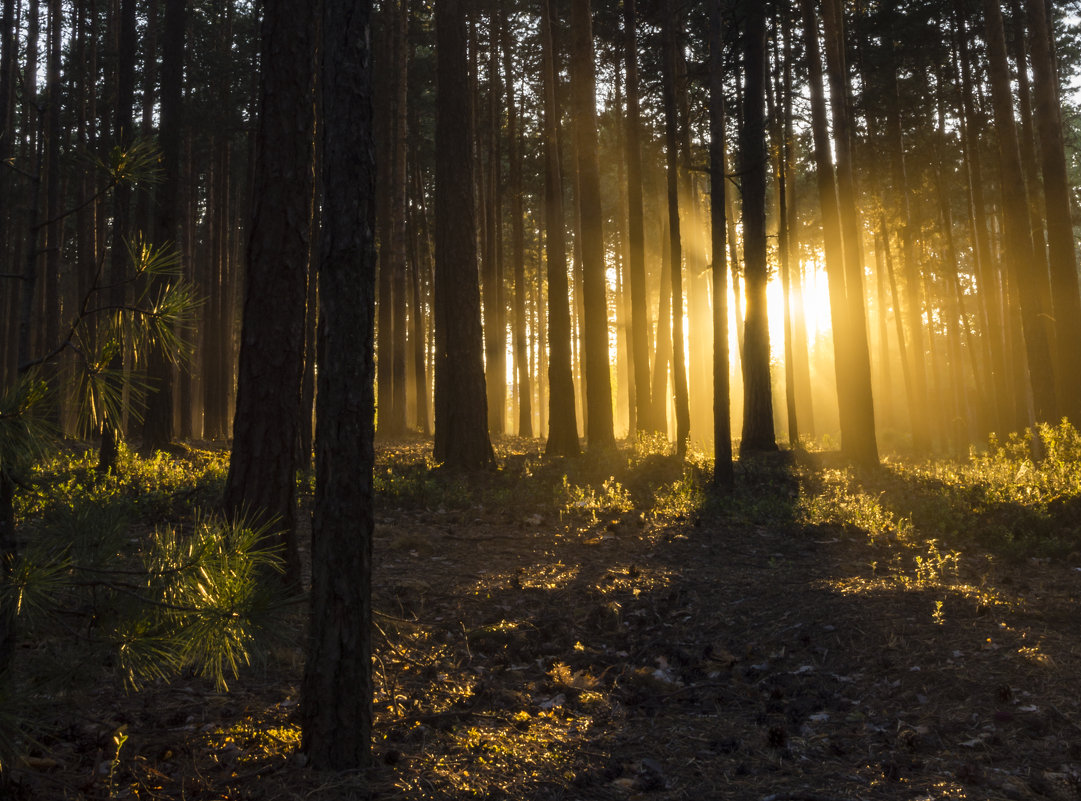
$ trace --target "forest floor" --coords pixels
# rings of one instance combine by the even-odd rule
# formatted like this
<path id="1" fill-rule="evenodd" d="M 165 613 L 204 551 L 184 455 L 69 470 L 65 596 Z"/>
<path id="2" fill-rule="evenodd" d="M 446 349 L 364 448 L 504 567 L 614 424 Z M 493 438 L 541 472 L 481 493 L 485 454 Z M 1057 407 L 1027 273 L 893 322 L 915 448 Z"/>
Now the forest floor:
<path id="1" fill-rule="evenodd" d="M 459 480 L 428 469 L 428 445 L 418 440 L 383 448 L 376 476 L 380 497 L 375 544 L 375 767 L 362 774 L 325 776 L 305 769 L 295 720 L 303 637 L 242 674 L 225 694 L 192 677 L 125 694 L 109 683 L 67 714 L 67 723 L 15 770 L 26 799 L 252 799 L 748 799 L 752 801 L 819 801 L 847 799 L 1081 799 L 1081 629 L 1078 606 L 1081 577 L 1081 513 L 1070 498 L 1031 521 L 1003 505 L 974 510 L 973 497 L 888 465 L 866 476 L 842 469 L 831 455 L 778 455 L 738 466 L 736 491 L 719 499 L 704 493 L 706 463 L 641 452 L 605 459 L 546 460 L 537 441 L 500 442 L 501 471 Z M 1054 548 L 1006 548 L 954 530 L 958 526 L 1051 526 Z"/>

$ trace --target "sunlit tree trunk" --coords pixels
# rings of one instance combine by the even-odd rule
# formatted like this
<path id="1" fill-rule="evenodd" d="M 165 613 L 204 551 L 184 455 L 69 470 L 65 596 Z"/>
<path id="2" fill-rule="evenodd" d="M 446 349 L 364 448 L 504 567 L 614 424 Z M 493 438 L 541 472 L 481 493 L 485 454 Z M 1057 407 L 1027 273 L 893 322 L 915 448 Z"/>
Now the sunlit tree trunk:
<path id="1" fill-rule="evenodd" d="M 425 322 L 426 294 L 425 287 L 432 272 L 433 253 L 429 227 L 425 189 L 419 159 L 414 156 L 412 160 L 414 199 L 418 244 L 418 257 L 415 261 L 412 273 L 413 289 L 414 360 L 416 395 L 417 427 L 426 437 L 432 433 L 429 411 L 429 373 L 427 369 L 426 344 L 427 335 Z"/>
<path id="2" fill-rule="evenodd" d="M 677 453 L 681 456 L 685 454 L 690 425 L 684 334 L 684 321 L 682 275 L 682 247 L 679 206 L 678 172 L 679 168 L 678 125 L 676 110 L 675 83 L 677 38 L 676 34 L 677 20 L 670 0 L 666 0 L 664 24 L 663 97 L 665 124 L 667 197 L 671 275 L 672 375 L 675 406 L 675 441 Z"/>
<path id="3" fill-rule="evenodd" d="M 540 0 L 544 96 L 545 212 L 548 286 L 549 402 L 549 427 L 546 451 L 548 455 L 572 456 L 579 454 L 579 448 L 571 360 L 571 333 L 569 287 L 567 274 L 562 182 L 559 151 L 560 144 L 559 113 L 556 101 L 556 76 L 550 0 Z"/>
<path id="4" fill-rule="evenodd" d="M 497 27 L 498 4 L 491 3 L 489 15 L 488 63 L 487 72 L 488 99 L 486 124 L 487 164 L 480 172 L 480 179 L 484 187 L 482 205 L 484 220 L 482 238 L 484 245 L 483 272 L 484 329 L 486 378 L 489 429 L 492 433 L 503 434 L 506 430 L 506 397 L 507 393 L 505 279 L 502 254 L 502 167 L 501 128 L 503 83 L 499 74 L 499 53 Z"/>
<path id="5" fill-rule="evenodd" d="M 732 457 L 730 397 L 726 244 L 723 69 L 724 61 L 723 0 L 713 0 L 710 6 L 709 56 L 710 128 L 710 188 L 713 307 L 712 331 L 713 337 L 714 436 L 715 456 L 713 483 L 717 488 L 730 488 L 734 482 Z"/>
<path id="6" fill-rule="evenodd" d="M 662 255 L 661 273 L 659 279 L 659 294 L 653 365 L 651 395 L 656 431 L 668 436 L 668 415 L 671 398 L 668 394 L 668 386 L 672 353 L 671 274 L 672 267 L 671 254 L 671 247 L 665 247 L 669 242 L 669 223 L 666 216 L 662 221 L 660 238 Z"/>
<path id="7" fill-rule="evenodd" d="M 623 43 L 626 77 L 625 149 L 627 164 L 628 239 L 628 272 L 631 302 L 631 359 L 633 367 L 636 413 L 635 417 L 639 429 L 648 431 L 656 423 L 651 401 L 649 359 L 644 240 L 641 141 L 641 132 L 635 0 L 624 0 L 623 7 L 624 39 Z"/>
<path id="8" fill-rule="evenodd" d="M 1003 432 L 1011 430 L 1012 419 L 1008 411 L 1008 401 L 1013 396 L 1006 383 L 1006 362 L 1004 340 L 1006 330 L 1001 312 L 1001 290 L 997 265 L 989 243 L 979 132 L 986 127 L 981 119 L 977 119 L 967 35 L 964 25 L 962 0 L 955 0 L 954 23 L 961 91 L 961 131 L 964 154 L 967 195 L 978 286 L 977 302 L 980 310 L 982 337 L 990 377 L 987 389 L 990 395 L 989 411 L 992 430 Z"/>
<path id="9" fill-rule="evenodd" d="M 844 33 L 842 11 L 839 0 L 822 0 L 823 16 L 827 48 L 827 68 L 829 74 L 837 173 L 837 197 L 843 243 L 845 298 L 844 314 L 848 317 L 848 346 L 851 370 L 843 390 L 850 395 L 847 424 L 842 417 L 842 446 L 848 457 L 859 465 L 878 465 L 878 456 L 867 331 L 859 221 L 856 202 L 857 197 L 851 151 L 852 143 L 849 89 L 844 52 Z"/>
<path id="10" fill-rule="evenodd" d="M 582 263 L 584 374 L 587 384 L 588 447 L 591 451 L 607 449 L 615 444 L 609 354 L 604 248 L 600 192 L 594 51 L 590 0 L 571 0 L 571 83 L 578 172 L 578 194 L 580 198 L 580 231 Z"/>
<path id="11" fill-rule="evenodd" d="M 526 301 L 527 287 L 525 274 L 522 172 L 518 117 L 519 110 L 515 92 L 513 61 L 507 20 L 505 13 L 500 16 L 501 46 L 503 58 L 507 113 L 507 129 L 511 226 L 511 254 L 514 278 L 514 362 L 518 401 L 518 417 L 517 432 L 519 436 L 532 437 L 532 394 L 528 358 Z"/>
<path id="12" fill-rule="evenodd" d="M 1081 373 L 1077 361 L 1081 346 L 1081 297 L 1078 284 L 1076 251 L 1073 234 L 1060 102 L 1058 97 L 1052 36 L 1043 0 L 1026 0 L 1031 36 L 1032 61 L 1040 160 L 1044 186 L 1044 195 L 1051 273 L 1053 312 L 1057 333 L 1056 350 L 1059 412 L 1069 417 L 1075 426 L 1081 426 Z"/>
<path id="13" fill-rule="evenodd" d="M 437 56 L 435 215 L 435 282 L 434 291 L 436 350 L 435 375 L 435 460 L 454 470 L 487 469 L 495 463 L 488 431 L 477 249 L 472 119 L 464 10 L 458 0 L 441 0 L 436 10 Z"/>

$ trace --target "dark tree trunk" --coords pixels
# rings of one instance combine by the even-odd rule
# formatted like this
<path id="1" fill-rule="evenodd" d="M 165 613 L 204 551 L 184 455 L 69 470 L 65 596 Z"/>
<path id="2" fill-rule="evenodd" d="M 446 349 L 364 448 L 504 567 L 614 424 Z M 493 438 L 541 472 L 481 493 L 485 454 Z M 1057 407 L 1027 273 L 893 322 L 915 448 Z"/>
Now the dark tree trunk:
<path id="1" fill-rule="evenodd" d="M 666 177 L 668 193 L 668 245 L 671 264 L 672 390 L 676 403 L 676 452 L 682 457 L 686 452 L 686 444 L 691 428 L 691 413 L 686 386 L 686 358 L 683 343 L 683 247 L 680 228 L 679 209 L 679 125 L 676 109 L 676 77 L 677 19 L 670 0 L 665 1 L 663 92 L 665 115 L 665 149 L 667 165 Z"/>
<path id="2" fill-rule="evenodd" d="M 626 139 L 628 226 L 628 267 L 631 302 L 631 360 L 633 368 L 637 426 L 644 432 L 654 427 L 655 417 L 651 404 L 649 358 L 649 326 L 647 314 L 643 211 L 641 132 L 635 0 L 624 0 L 624 52 L 626 75 Z"/>
<path id="3" fill-rule="evenodd" d="M 1068 177 L 1065 157 L 1060 103 L 1056 89 L 1055 58 L 1044 0 L 1026 0 L 1031 30 L 1032 62 L 1040 161 L 1043 180 L 1052 287 L 1053 315 L 1056 326 L 1057 391 L 1060 413 L 1068 417 L 1075 426 L 1081 426 L 1081 372 L 1077 365 L 1077 356 L 1081 346 L 1081 297 L 1078 284 L 1077 261 L 1071 217 Z"/>
<path id="4" fill-rule="evenodd" d="M 287 582 L 300 584 L 300 563 L 295 531 L 295 474 L 299 464 L 297 449 L 301 419 L 300 393 L 304 360 L 305 322 L 314 184 L 314 96 L 316 37 L 315 5 L 305 5 L 306 14 L 293 13 L 277 0 L 267 0 L 262 25 L 262 94 L 254 182 L 254 206 L 249 243 L 233 444 L 225 495 L 226 514 L 235 517 L 246 516 L 284 534 Z"/>
<path id="5" fill-rule="evenodd" d="M 474 193 L 473 127 L 470 111 L 469 74 L 466 50 L 466 18 L 462 0 L 441 0 L 436 9 L 437 63 L 438 84 L 436 100 L 435 315 L 436 352 L 435 375 L 435 460 L 454 470 L 487 469 L 495 463 L 488 430 L 477 256 L 476 217 Z"/>
<path id="6" fill-rule="evenodd" d="M 569 291 L 567 274 L 563 200 L 563 188 L 559 154 L 560 142 L 559 110 L 556 101 L 556 73 L 551 14 L 551 0 L 540 0 L 544 95 L 545 209 L 548 293 L 549 397 L 549 428 L 546 450 L 547 455 L 575 456 L 580 450 L 577 427 L 571 359 L 571 332 Z"/>
<path id="7" fill-rule="evenodd" d="M 318 278 L 321 291 L 316 447 L 316 484 L 312 524 L 312 581 L 309 638 L 300 705 L 303 748 L 313 769 L 338 771 L 360 769 L 370 764 L 372 715 L 371 636 L 371 584 L 373 519 L 374 409 L 374 309 L 375 283 L 374 214 L 375 170 L 371 101 L 370 0 L 324 0 L 322 53 L 323 167 L 323 228 Z"/>
<path id="8" fill-rule="evenodd" d="M 983 0 L 989 58 L 989 73 L 1001 172 L 1001 184 L 1007 264 L 1012 282 L 1017 290 L 1020 302 L 1023 334 L 1029 370 L 1036 421 L 1043 422 L 1056 420 L 1055 380 L 1050 348 L 1041 317 L 1048 312 L 1041 304 L 1040 276 L 1033 273 L 1036 262 L 1033 250 L 1032 235 L 1024 192 L 1017 189 L 1025 186 L 1011 98 L 1003 23 L 998 0 Z"/>
<path id="9" fill-rule="evenodd" d="M 186 0 L 166 0 L 162 44 L 160 145 L 162 150 L 162 181 L 157 190 L 155 238 L 159 243 L 173 243 L 177 247 L 180 213 L 180 188 L 181 114 L 186 18 Z M 155 348 L 149 358 L 148 375 L 151 385 L 148 395 L 143 430 L 143 448 L 149 452 L 167 444 L 173 437 L 173 368 L 167 356 Z M 165 281 L 156 287 L 159 292 L 163 290 Z"/>
<path id="10" fill-rule="evenodd" d="M 578 195 L 580 199 L 580 231 L 582 267 L 584 377 L 587 387 L 588 448 L 592 451 L 609 449 L 615 444 L 610 369 L 602 213 L 601 209 L 594 53 L 590 0 L 571 0 L 571 81 L 578 173 Z"/>
<path id="11" fill-rule="evenodd" d="M 744 415 L 740 455 L 776 450 L 770 371 L 770 349 L 766 294 L 767 274 L 765 195 L 767 160 L 765 142 L 765 6 L 754 2 L 748 8 L 744 31 L 744 62 L 745 78 L 743 119 L 740 134 L 740 157 L 742 182 L 745 280 L 747 301 L 745 320 L 744 352 L 742 361 L 744 385 Z"/>
<path id="12" fill-rule="evenodd" d="M 670 0 L 666 0 L 664 20 L 663 87 L 663 99 L 665 123 L 667 201 L 671 266 L 672 330 L 672 373 L 676 424 L 675 441 L 677 454 L 681 457 L 685 455 L 690 424 L 690 419 L 683 329 L 682 246 L 679 210 L 679 187 L 678 180 L 679 156 L 675 77 L 676 70 L 677 20 Z"/>
<path id="13" fill-rule="evenodd" d="M 782 23 L 778 19 L 774 55 L 776 76 L 771 81 L 767 76 L 767 109 L 771 124 L 771 136 L 775 155 L 774 173 L 777 190 L 778 230 L 778 252 L 783 298 L 783 316 L 785 395 L 789 449 L 800 448 L 799 419 L 796 400 L 795 363 L 796 359 L 793 334 L 791 262 L 793 250 L 791 244 L 792 225 L 789 219 L 789 200 L 791 165 L 791 120 L 790 97 L 785 84 L 788 74 L 789 53 L 787 31 L 780 35 Z M 779 41 L 784 38 L 783 59 L 779 51 Z M 783 10 L 777 14 L 785 15 Z"/>
<path id="14" fill-rule="evenodd" d="M 407 137 L 408 133 L 407 96 L 408 64 L 407 45 L 408 15 L 407 0 L 396 0 L 390 23 L 393 27 L 393 89 L 390 148 L 391 152 L 389 190 L 391 194 L 389 216 L 389 256 L 392 310 L 391 381 L 391 406 L 387 415 L 381 417 L 384 434 L 399 435 L 407 430 L 406 380 L 407 316 L 406 284 L 407 280 L 406 246 L 407 192 Z"/>
<path id="15" fill-rule="evenodd" d="M 119 39 L 117 66 L 117 100 L 114 137 L 117 146 L 124 150 L 130 147 L 134 139 L 133 109 L 136 53 L 136 0 L 120 0 Z M 131 190 L 129 185 L 122 183 L 114 189 L 114 200 L 109 279 L 111 287 L 109 301 L 115 307 L 125 303 L 124 278 L 129 268 L 126 243 L 131 234 Z M 121 435 L 121 420 L 114 420 L 104 416 L 98 466 L 100 472 L 110 472 L 115 470 L 119 452 L 119 439 Z M 110 364 L 111 370 L 120 370 L 123 366 L 119 353 Z"/>
<path id="16" fill-rule="evenodd" d="M 509 176 L 509 192 L 511 207 L 511 244 L 514 279 L 514 361 L 518 399 L 518 436 L 533 437 L 532 418 L 532 391 L 528 361 L 526 306 L 527 285 L 525 275 L 522 188 L 522 169 L 519 136 L 518 110 L 515 93 L 513 63 L 507 19 L 504 13 L 500 20 L 507 112 L 507 129 Z"/>
<path id="17" fill-rule="evenodd" d="M 723 0 L 713 0 L 710 9 L 709 67 L 710 91 L 710 164 L 712 272 L 713 286 L 713 365 L 715 461 L 713 481 L 715 486 L 724 489 L 731 488 L 734 482 L 732 458 L 730 398 L 728 322 L 728 295 L 726 251 L 724 124 L 723 68 L 724 64 Z"/>
<path id="18" fill-rule="evenodd" d="M 497 4 L 493 3 L 489 15 L 488 67 L 487 72 L 488 97 L 486 127 L 487 163 L 478 173 L 482 186 L 483 233 L 481 239 L 484 243 L 483 274 L 484 330 L 487 402 L 489 431 L 502 436 L 506 430 L 506 321 L 504 275 L 502 252 L 502 196 L 500 124 L 503 87 L 498 68 L 499 57 L 497 36 L 496 9 Z"/>

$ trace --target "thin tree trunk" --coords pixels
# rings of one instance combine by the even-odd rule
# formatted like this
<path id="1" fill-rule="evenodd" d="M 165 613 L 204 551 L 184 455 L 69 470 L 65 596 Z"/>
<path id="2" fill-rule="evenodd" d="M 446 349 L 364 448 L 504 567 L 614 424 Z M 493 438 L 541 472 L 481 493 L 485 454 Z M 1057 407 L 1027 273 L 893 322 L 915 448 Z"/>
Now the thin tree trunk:
<path id="1" fill-rule="evenodd" d="M 723 70 L 724 62 L 723 0 L 713 0 L 710 7 L 709 53 L 710 129 L 710 154 L 711 230 L 713 297 L 713 316 L 712 321 L 713 343 L 714 433 L 715 456 L 713 482 L 720 489 L 730 489 L 735 481 L 732 459 L 728 327 L 728 299 L 726 253 L 724 122 Z"/>
<path id="2" fill-rule="evenodd" d="M 672 369 L 676 424 L 675 441 L 677 454 L 682 458 L 686 451 L 690 420 L 683 327 L 684 321 L 682 279 L 682 247 L 679 208 L 678 174 L 679 160 L 675 88 L 676 54 L 676 32 L 677 22 L 671 0 L 666 0 L 664 22 L 663 99 L 665 122 L 667 197 L 671 269 Z"/>
<path id="3" fill-rule="evenodd" d="M 639 429 L 646 431 L 655 428 L 655 416 L 652 408 L 650 388 L 646 278 L 644 248 L 641 134 L 635 0 L 624 0 L 623 7 L 624 41 L 624 53 L 626 76 L 626 148 L 627 172 L 629 282 L 631 301 L 631 353 L 633 365 L 636 419 Z"/>
<path id="4" fill-rule="evenodd" d="M 556 73 L 552 29 L 551 0 L 540 0 L 541 14 L 541 32 L 544 86 L 544 146 L 546 170 L 545 193 L 545 210 L 548 290 L 549 396 L 549 429 L 545 454 L 568 456 L 578 455 L 580 449 L 577 430 L 571 357 L 570 299 L 567 274 L 562 182 L 559 153 L 560 143 L 559 114 L 556 102 Z"/>
<path id="5" fill-rule="evenodd" d="M 747 298 L 742 366 L 744 385 L 743 427 L 740 450 L 741 456 L 776 450 L 769 360 L 770 350 L 766 292 L 767 278 L 765 199 L 766 173 L 765 122 L 765 7 L 761 4 L 751 4 L 748 8 L 744 31 L 744 68 L 745 76 L 743 121 L 740 131 L 740 167 L 743 191 L 744 274 Z"/>
<path id="6" fill-rule="evenodd" d="M 582 270 L 584 377 L 587 387 L 588 448 L 592 451 L 610 449 L 615 443 L 608 341 L 608 327 L 598 152 L 595 69 L 590 0 L 571 0 L 571 81 L 581 214 L 580 227 Z"/>

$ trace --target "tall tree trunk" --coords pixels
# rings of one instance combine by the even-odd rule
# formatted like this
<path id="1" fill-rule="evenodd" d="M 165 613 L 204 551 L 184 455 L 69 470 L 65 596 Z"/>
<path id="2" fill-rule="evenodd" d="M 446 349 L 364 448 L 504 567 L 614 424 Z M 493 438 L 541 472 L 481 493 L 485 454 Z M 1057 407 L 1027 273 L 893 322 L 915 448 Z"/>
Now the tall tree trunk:
<path id="1" fill-rule="evenodd" d="M 1008 401 L 1011 397 L 1006 377 L 1006 362 L 1004 338 L 1006 330 L 1001 312 L 1001 291 L 997 266 L 989 243 L 982 164 L 978 132 L 986 127 L 981 119 L 977 120 L 967 36 L 964 25 L 962 0 L 955 0 L 954 33 L 958 55 L 961 91 L 961 128 L 966 174 L 966 185 L 975 261 L 982 332 L 990 375 L 990 396 L 991 428 L 1000 432 L 1011 431 L 1012 418 L 1010 414 Z"/>
<path id="2" fill-rule="evenodd" d="M 305 5 L 305 15 L 294 14 L 278 0 L 266 0 L 262 34 L 262 83 L 253 213 L 249 244 L 233 443 L 224 501 L 227 514 L 234 517 L 248 516 L 283 534 L 287 583 L 300 586 L 300 563 L 295 521 L 295 476 L 299 463 L 297 451 L 302 414 L 300 394 L 304 362 L 305 323 L 314 185 L 314 102 L 316 35 L 315 5 Z"/>
<path id="3" fill-rule="evenodd" d="M 671 0 L 666 0 L 664 9 L 663 98 L 665 123 L 667 199 L 671 267 L 672 329 L 672 374 L 674 394 L 676 426 L 675 441 L 677 454 L 681 457 L 685 455 L 690 424 L 685 348 L 683 331 L 684 323 L 682 279 L 682 246 L 679 209 L 678 171 L 679 167 L 678 126 L 675 83 L 677 38 L 676 34 L 677 22 Z"/>
<path id="4" fill-rule="evenodd" d="M 435 315 L 436 351 L 435 378 L 435 460 L 455 470 L 485 469 L 494 465 L 494 455 L 488 432 L 479 283 L 478 279 L 472 119 L 470 113 L 469 74 L 466 50 L 466 20 L 460 0 L 441 0 L 436 10 L 438 88 L 436 100 Z"/>
<path id="5" fill-rule="evenodd" d="M 775 22 L 774 62 L 775 73 L 772 79 L 767 76 L 766 90 L 767 112 L 771 123 L 770 132 L 774 157 L 774 177 L 777 190 L 778 238 L 778 252 L 783 299 L 783 315 L 785 398 L 789 448 L 794 450 L 800 448 L 799 419 L 796 401 L 795 370 L 795 351 L 793 338 L 791 265 L 792 249 L 790 240 L 792 228 L 788 215 L 789 211 L 788 194 L 791 188 L 788 182 L 791 169 L 790 138 L 786 129 L 789 124 L 790 112 L 786 91 L 783 85 L 789 57 L 787 50 L 787 36 L 780 36 L 780 21 Z M 779 50 L 782 37 L 785 41 L 785 53 L 783 59 Z M 786 106 L 782 112 L 780 105 Z"/>
<path id="6" fill-rule="evenodd" d="M 997 0 L 983 0 L 989 59 L 989 73 L 996 131 L 998 140 L 1007 265 L 1020 300 L 1023 334 L 1029 370 L 1036 422 L 1053 421 L 1056 417 L 1055 378 L 1051 357 L 1051 351 L 1041 319 L 1048 310 L 1041 305 L 1040 277 L 1033 250 L 1032 235 L 1024 193 L 1017 190 L 1025 185 L 1012 107 L 1002 14 Z"/>
<path id="7" fill-rule="evenodd" d="M 501 435 L 506 431 L 506 317 L 504 299 L 504 275 L 502 259 L 502 202 L 500 129 L 502 94 L 502 83 L 498 70 L 499 55 L 495 16 L 496 3 L 492 3 L 489 18 L 488 100 L 485 138 L 487 146 L 487 169 L 481 168 L 479 176 L 484 188 L 481 204 L 484 226 L 481 240 L 484 244 L 483 273 L 484 328 L 486 379 L 489 431 Z"/>
<path id="8" fill-rule="evenodd" d="M 1053 309 L 1056 331 L 1057 388 L 1059 409 L 1076 426 L 1081 426 L 1081 370 L 1077 370 L 1077 355 L 1081 347 L 1081 295 L 1079 291 L 1076 253 L 1073 233 L 1060 104 L 1056 89 L 1055 58 L 1044 0 L 1026 0 L 1031 32 L 1032 61 L 1040 160 L 1044 186 L 1045 211 L 1050 259 Z"/>
<path id="9" fill-rule="evenodd" d="M 631 301 L 631 347 L 637 422 L 641 430 L 647 431 L 655 425 L 650 392 L 650 384 L 644 243 L 640 102 L 635 0 L 624 0 L 623 7 L 624 41 L 623 45 L 626 75 L 626 136 L 629 278 Z"/>
<path id="10" fill-rule="evenodd" d="M 713 0 L 710 6 L 709 55 L 710 127 L 710 165 L 712 274 L 713 286 L 713 326 L 714 447 L 715 455 L 713 482 L 718 488 L 727 489 L 734 484 L 731 433 L 728 321 L 728 298 L 726 252 L 723 66 L 724 62 L 723 0 Z"/>
<path id="11" fill-rule="evenodd" d="M 827 46 L 827 66 L 830 78 L 831 102 L 837 163 L 837 196 L 843 243 L 844 276 L 846 305 L 844 311 L 848 319 L 849 348 L 852 369 L 844 389 L 850 396 L 847 432 L 842 428 L 843 448 L 849 458 L 858 464 L 866 466 L 878 464 L 878 460 L 863 282 L 863 272 L 854 173 L 852 163 L 851 118 L 847 72 L 845 63 L 843 18 L 839 0 L 823 0 L 823 14 Z"/>
<path id="12" fill-rule="evenodd" d="M 162 150 L 162 165 L 163 179 L 156 192 L 155 239 L 160 243 L 171 243 L 177 248 L 180 213 L 180 163 L 182 132 L 182 99 L 187 0 L 166 0 L 165 6 L 162 45 L 161 91 L 161 119 L 159 139 Z M 173 368 L 166 355 L 155 349 L 149 358 L 148 375 L 151 385 L 148 395 L 143 430 L 143 448 L 148 452 L 166 445 L 173 437 Z M 166 282 L 160 282 L 156 291 L 164 290 Z"/>
<path id="13" fill-rule="evenodd" d="M 391 404 L 387 415 L 382 420 L 385 434 L 401 435 L 407 428 L 406 373 L 407 319 L 407 261 L 406 257 L 407 243 L 406 225 L 407 213 L 407 153 L 408 141 L 407 90 L 409 59 L 407 42 L 408 22 L 408 0 L 395 0 L 390 20 L 393 58 L 393 95 L 391 107 L 390 153 L 391 151 L 389 190 L 391 194 L 389 214 L 389 260 L 391 284 L 392 321 L 391 366 Z"/>
<path id="14" fill-rule="evenodd" d="M 584 377 L 587 383 L 588 448 L 592 451 L 609 449 L 615 444 L 609 354 L 604 249 L 600 192 L 594 51 L 590 0 L 571 0 L 571 81 L 578 173 L 578 193 L 581 210 L 580 230 L 582 266 Z"/>
<path id="15" fill-rule="evenodd" d="M 312 524 L 312 581 L 309 638 L 301 695 L 302 747 L 313 769 L 342 771 L 370 765 L 372 720 L 371 629 L 371 587 L 373 516 L 374 415 L 373 360 L 375 277 L 374 212 L 375 175 L 370 74 L 370 0 L 323 0 L 322 73 L 324 222 L 318 279 L 322 291 L 319 330 L 320 371 L 317 397 L 316 482 Z"/>
<path id="16" fill-rule="evenodd" d="M 517 432 L 519 436 L 532 437 L 532 393 L 528 363 L 526 308 L 527 285 L 525 275 L 522 189 L 522 169 L 519 136 L 518 111 L 515 93 L 513 62 L 507 19 L 504 11 L 500 18 L 501 43 L 503 58 L 507 113 L 507 129 L 509 176 L 508 192 L 511 206 L 511 244 L 514 281 L 514 362 L 518 399 L 518 419 Z"/>
<path id="17" fill-rule="evenodd" d="M 126 151 L 134 140 L 133 110 L 136 50 L 136 0 L 120 0 L 119 39 L 117 66 L 117 100 L 114 137 L 118 147 Z M 126 243 L 131 233 L 131 188 L 123 182 L 114 189 L 114 200 L 109 279 L 111 288 L 109 302 L 116 307 L 125 303 L 124 278 L 129 268 Z M 121 434 L 121 420 L 113 420 L 106 416 L 103 423 L 98 468 L 102 473 L 115 470 L 119 452 L 119 438 Z M 110 364 L 111 370 L 120 370 L 123 365 L 119 353 Z"/>
<path id="18" fill-rule="evenodd" d="M 548 289 L 549 413 L 549 429 L 545 454 L 568 456 L 578 455 L 579 449 L 571 356 L 570 304 L 566 258 L 562 179 L 559 154 L 560 142 L 559 110 L 556 101 L 556 73 L 551 13 L 551 0 L 540 0 L 544 95 L 545 208 Z"/>
<path id="19" fill-rule="evenodd" d="M 743 360 L 744 404 L 741 456 L 776 450 L 770 371 L 770 349 L 766 291 L 767 277 L 765 194 L 767 161 L 765 142 L 765 6 L 753 3 L 748 6 L 744 30 L 744 67 L 745 77 L 743 122 L 740 131 L 740 170 L 742 177 L 742 196 L 744 244 L 744 275 L 747 295 Z"/>
<path id="20" fill-rule="evenodd" d="M 670 400 L 668 393 L 669 373 L 672 355 L 671 274 L 672 266 L 671 247 L 664 247 L 670 242 L 668 218 L 662 218 L 660 242 L 662 253 L 661 273 L 659 277 L 658 305 L 653 366 L 651 396 L 656 430 L 667 437 L 668 433 L 668 415 Z"/>
<path id="21" fill-rule="evenodd" d="M 61 140 L 62 136 L 61 117 L 61 36 L 63 23 L 60 0 L 48 0 L 48 39 L 46 69 L 46 90 L 44 120 L 45 147 L 44 182 L 46 188 L 42 301 L 43 305 L 43 352 L 49 351 L 59 345 L 61 309 L 60 286 L 60 270 L 64 233 L 64 221 L 61 216 Z M 59 370 L 56 362 L 46 364 L 45 377 L 55 394 L 59 395 Z M 61 426 L 61 403 L 64 399 L 58 398 L 58 403 L 51 412 L 53 425 Z"/>

